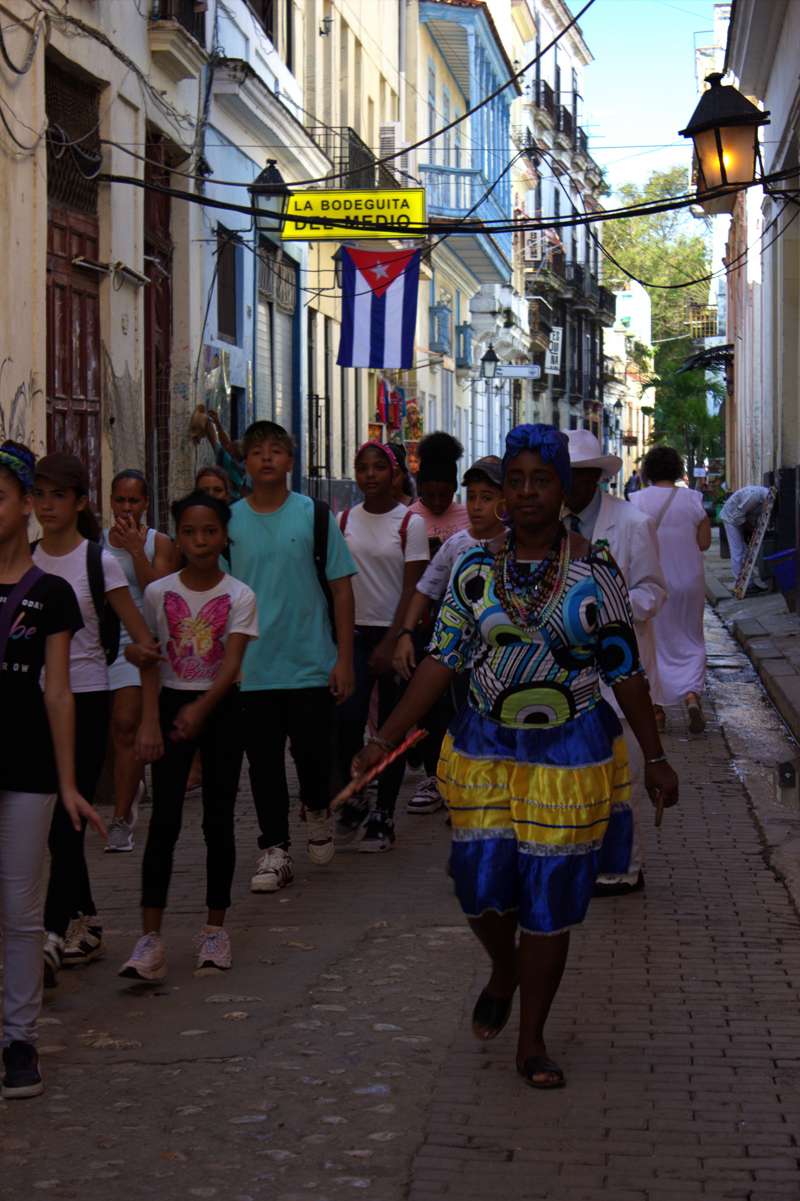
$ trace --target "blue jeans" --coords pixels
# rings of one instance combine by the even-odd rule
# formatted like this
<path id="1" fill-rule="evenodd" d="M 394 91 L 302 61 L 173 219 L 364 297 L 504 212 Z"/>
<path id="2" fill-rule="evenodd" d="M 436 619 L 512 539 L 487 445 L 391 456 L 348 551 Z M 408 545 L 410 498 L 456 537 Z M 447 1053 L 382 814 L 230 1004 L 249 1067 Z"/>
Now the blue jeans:
<path id="1" fill-rule="evenodd" d="M 356 626 L 354 638 L 354 665 L 355 689 L 350 698 L 337 709 L 338 752 L 340 772 L 344 783 L 351 778 L 350 767 L 353 757 L 362 749 L 373 687 L 377 684 L 379 722 L 383 723 L 395 707 L 404 689 L 403 683 L 398 681 L 393 671 L 376 677 L 369 669 L 369 658 L 386 633 L 385 627 Z M 405 771 L 405 756 L 400 756 L 378 778 L 378 809 L 388 817 L 392 817 Z"/>

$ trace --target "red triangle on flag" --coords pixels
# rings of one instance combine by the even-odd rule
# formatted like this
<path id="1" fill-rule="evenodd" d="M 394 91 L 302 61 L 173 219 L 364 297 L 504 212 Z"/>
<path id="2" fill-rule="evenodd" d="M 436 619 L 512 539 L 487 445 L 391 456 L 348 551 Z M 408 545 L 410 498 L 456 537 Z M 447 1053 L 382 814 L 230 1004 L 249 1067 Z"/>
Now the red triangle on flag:
<path id="1" fill-rule="evenodd" d="M 404 272 L 417 251 L 413 249 L 396 251 L 386 250 L 360 250 L 348 247 L 343 250 L 349 254 L 356 268 L 377 297 L 382 296 L 399 275 Z"/>

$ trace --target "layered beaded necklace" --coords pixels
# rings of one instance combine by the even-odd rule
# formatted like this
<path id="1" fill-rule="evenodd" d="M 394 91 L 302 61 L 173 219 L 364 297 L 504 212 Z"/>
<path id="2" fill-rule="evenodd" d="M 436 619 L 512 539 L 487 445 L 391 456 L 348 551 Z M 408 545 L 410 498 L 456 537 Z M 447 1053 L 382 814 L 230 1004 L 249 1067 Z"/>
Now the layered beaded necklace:
<path id="1" fill-rule="evenodd" d="M 498 600 L 515 625 L 526 631 L 543 629 L 560 606 L 567 587 L 570 563 L 570 536 L 561 524 L 554 543 L 541 562 L 522 565 L 518 562 L 512 533 L 494 560 L 495 589 Z"/>

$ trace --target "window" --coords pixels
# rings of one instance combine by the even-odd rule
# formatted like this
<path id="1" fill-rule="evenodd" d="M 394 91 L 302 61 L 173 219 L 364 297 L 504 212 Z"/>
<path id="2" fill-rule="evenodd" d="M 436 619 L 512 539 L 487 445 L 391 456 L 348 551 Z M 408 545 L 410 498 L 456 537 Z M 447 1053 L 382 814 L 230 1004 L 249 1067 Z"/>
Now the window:
<path id="1" fill-rule="evenodd" d="M 219 339 L 233 343 L 237 342 L 237 248 L 235 234 L 218 224 L 217 229 L 217 331 Z"/>
<path id="2" fill-rule="evenodd" d="M 428 68 L 428 136 L 432 135 L 436 132 L 437 126 L 436 101 L 436 72 L 434 63 L 429 59 Z"/>
<path id="3" fill-rule="evenodd" d="M 265 32 L 275 46 L 277 43 L 277 5 L 276 0 L 249 0 L 250 6 L 263 27 Z"/>

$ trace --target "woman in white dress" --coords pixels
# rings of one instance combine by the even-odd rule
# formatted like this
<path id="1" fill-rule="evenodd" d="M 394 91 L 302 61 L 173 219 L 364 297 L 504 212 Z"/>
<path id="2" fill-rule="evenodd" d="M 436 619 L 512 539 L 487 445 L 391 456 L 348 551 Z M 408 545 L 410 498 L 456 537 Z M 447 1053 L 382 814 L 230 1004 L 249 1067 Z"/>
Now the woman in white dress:
<path id="1" fill-rule="evenodd" d="M 706 728 L 700 698 L 704 686 L 706 655 L 703 628 L 703 612 L 705 596 L 702 554 L 711 544 L 711 526 L 704 509 L 701 493 L 679 485 L 685 469 L 681 456 L 672 447 L 658 446 L 650 450 L 644 459 L 643 472 L 649 487 L 630 496 L 630 501 L 656 521 L 661 565 L 667 584 L 667 600 L 653 621 L 663 704 L 686 703 L 691 733 L 700 733 Z M 656 705 L 656 714 L 662 729 L 665 719 L 663 709 Z"/>

